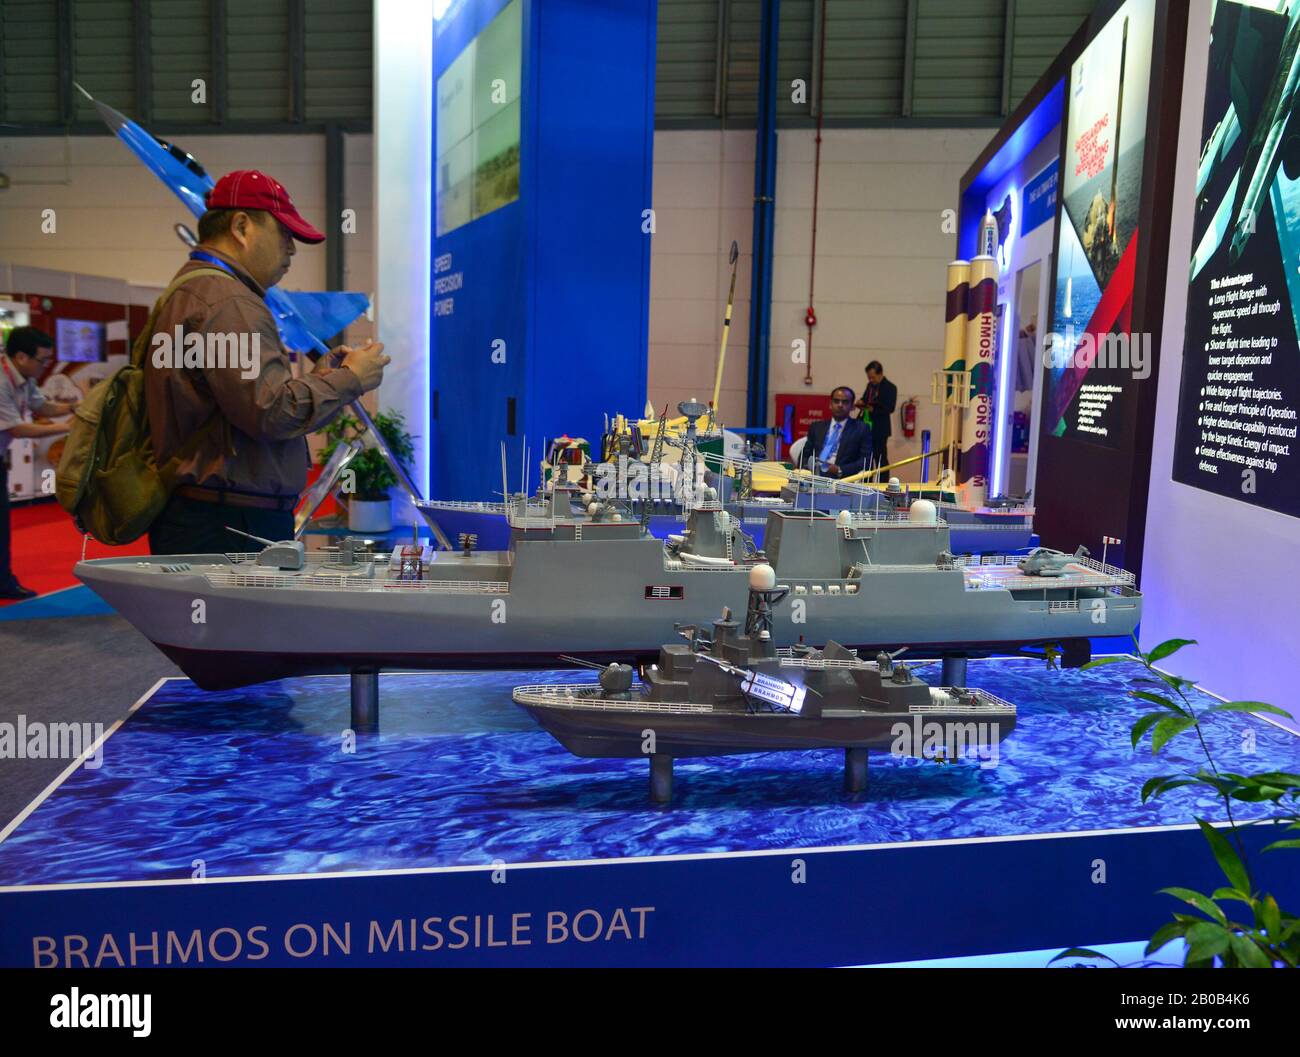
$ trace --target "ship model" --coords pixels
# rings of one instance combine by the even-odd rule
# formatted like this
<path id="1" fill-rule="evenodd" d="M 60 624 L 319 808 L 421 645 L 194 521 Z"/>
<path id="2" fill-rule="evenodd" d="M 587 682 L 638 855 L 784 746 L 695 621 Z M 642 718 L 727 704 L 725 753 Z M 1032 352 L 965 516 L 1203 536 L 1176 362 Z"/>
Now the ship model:
<path id="1" fill-rule="evenodd" d="M 1014 729 L 1015 707 L 981 690 L 962 687 L 930 687 L 893 653 L 882 652 L 872 662 L 832 640 L 821 649 L 775 647 L 773 637 L 775 609 L 789 594 L 770 565 L 759 564 L 750 569 L 750 593 L 743 628 L 726 607 L 710 627 L 677 625 L 683 642 L 664 645 L 636 688 L 631 665 L 603 665 L 598 683 L 518 686 L 512 699 L 575 756 L 649 758 L 651 799 L 662 804 L 672 798 L 672 759 L 789 750 L 844 749 L 845 788 L 852 793 L 865 789 L 869 749 L 920 755 L 935 751 L 949 760 L 969 751 L 984 754 Z"/>
<path id="2" fill-rule="evenodd" d="M 774 618 L 771 633 L 776 647 L 823 646 L 833 639 L 852 649 L 893 649 L 906 645 L 955 662 L 945 682 L 961 684 L 954 666 L 964 657 L 1050 643 L 1060 645 L 1067 666 L 1088 659 L 1090 635 L 1129 635 L 1142 615 L 1133 574 L 1082 555 L 1064 557 L 1050 577 L 1017 567 L 1020 555 L 954 555 L 948 525 L 930 500 L 914 500 L 906 510 L 770 510 L 761 550 L 710 488 L 697 491 L 680 531 L 660 540 L 612 504 L 580 519 L 572 515 L 573 496 L 558 487 L 545 496 L 511 494 L 504 514 L 510 533 L 508 548 L 373 554 L 350 545 L 305 552 L 296 542 L 255 553 L 106 558 L 78 562 L 74 573 L 165 653 L 202 689 L 226 689 L 289 676 L 408 669 L 547 667 L 558 654 L 578 654 L 595 661 L 654 660 L 666 620 L 705 625 L 724 609 L 745 609 L 751 568 L 769 564 L 791 600 Z"/>

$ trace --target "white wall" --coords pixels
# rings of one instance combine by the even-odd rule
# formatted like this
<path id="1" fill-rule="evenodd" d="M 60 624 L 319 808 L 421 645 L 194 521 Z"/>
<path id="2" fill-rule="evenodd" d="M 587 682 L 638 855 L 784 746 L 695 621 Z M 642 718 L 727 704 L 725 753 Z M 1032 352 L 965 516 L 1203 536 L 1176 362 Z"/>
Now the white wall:
<path id="1" fill-rule="evenodd" d="M 103 136 L 9 137 L 0 141 L 0 171 L 10 176 L 11 186 L 0 193 L 0 257 L 10 264 L 119 279 L 147 287 L 164 287 L 185 260 L 185 249 L 172 230 L 178 221 L 196 229 L 196 222 L 179 200 L 106 130 Z M 236 169 L 257 168 L 268 172 L 287 186 L 300 213 L 331 237 L 345 238 L 345 287 L 369 294 L 374 286 L 371 136 L 345 136 L 345 207 L 357 209 L 357 234 L 339 236 L 339 224 L 325 217 L 325 141 L 322 134 L 289 135 L 186 135 L 178 143 L 195 156 L 214 177 Z M 300 244 L 283 287 L 290 290 L 324 290 L 326 247 Z M 42 232 L 42 214 L 45 209 L 54 209 L 55 232 Z M 362 319 L 357 331 L 365 333 L 370 325 Z"/>
<path id="2" fill-rule="evenodd" d="M 878 358 L 899 390 L 900 403 L 913 395 L 920 399 L 917 435 L 908 443 L 895 424 L 892 459 L 920 453 L 920 430 L 930 428 L 937 444 L 938 416 L 929 399 L 931 373 L 942 366 L 946 266 L 955 251 L 955 236 L 942 230 L 942 210 L 957 208 L 959 178 L 992 135 L 992 130 L 836 130 L 823 131 L 819 209 L 812 386 L 804 386 L 805 366 L 791 362 L 792 340 L 806 338 L 815 141 L 812 129 L 779 132 L 769 394 L 810 391 L 827 394 L 840 383 L 863 391 L 865 363 Z M 734 237 L 741 249 L 736 305 L 720 404 L 723 422 L 743 425 L 747 367 L 754 131 L 660 131 L 655 136 L 654 203 L 657 223 L 652 260 L 649 391 L 656 408 L 692 395 L 705 399 L 711 390 L 728 277 L 726 252 Z M 904 479 L 920 479 L 915 467 Z"/>
<path id="3" fill-rule="evenodd" d="M 375 313 L 378 335 L 391 359 L 379 397 L 385 408 L 403 411 L 416 439 L 412 481 L 427 499 L 432 438 L 429 434 L 431 333 L 430 329 L 433 54 L 433 3 L 429 0 L 384 1 L 373 5 L 374 84 L 373 153 L 375 220 Z M 403 504 L 399 508 L 407 522 L 417 520 L 415 509 Z"/>
<path id="4" fill-rule="evenodd" d="M 1208 0 L 1194 0 L 1190 16 L 1170 243 L 1142 582 L 1144 602 L 1141 636 L 1143 650 L 1173 637 L 1197 640 L 1165 663 L 1169 670 L 1196 677 L 1205 688 L 1231 699 L 1263 700 L 1300 714 L 1294 678 L 1300 593 L 1300 564 L 1295 559 L 1300 539 L 1300 520 L 1174 482 L 1172 472 L 1188 291 L 1186 262 L 1191 258 L 1196 175 L 1207 69 L 1210 16 Z"/>

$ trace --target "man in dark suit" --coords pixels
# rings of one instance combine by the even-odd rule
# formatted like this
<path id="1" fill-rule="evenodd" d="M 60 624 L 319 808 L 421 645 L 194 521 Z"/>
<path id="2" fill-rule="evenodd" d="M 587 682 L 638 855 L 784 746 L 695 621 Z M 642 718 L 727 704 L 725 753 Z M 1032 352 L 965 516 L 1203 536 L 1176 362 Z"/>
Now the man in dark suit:
<path id="1" fill-rule="evenodd" d="M 881 362 L 873 360 L 865 368 L 868 380 L 868 386 L 861 404 L 871 420 L 871 453 L 869 459 L 870 465 L 878 467 L 888 465 L 887 442 L 892 433 L 892 417 L 897 403 L 897 387 L 884 376 Z"/>
<path id="2" fill-rule="evenodd" d="M 831 419 L 815 421 L 810 426 L 800 460 L 800 465 L 820 475 L 835 478 L 850 476 L 866 468 L 871 450 L 871 433 L 861 420 L 848 417 L 856 399 L 853 390 L 847 387 L 839 387 L 831 392 Z"/>

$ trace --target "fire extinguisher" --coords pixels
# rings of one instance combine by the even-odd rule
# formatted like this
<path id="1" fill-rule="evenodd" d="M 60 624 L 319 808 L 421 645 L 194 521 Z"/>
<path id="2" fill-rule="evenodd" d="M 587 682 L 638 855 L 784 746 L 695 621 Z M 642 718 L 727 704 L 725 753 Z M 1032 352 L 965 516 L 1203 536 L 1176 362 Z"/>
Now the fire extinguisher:
<path id="1" fill-rule="evenodd" d="M 917 410 L 918 402 L 916 398 L 911 398 L 902 405 L 901 412 L 902 427 L 904 436 L 910 438 L 915 435 Z"/>

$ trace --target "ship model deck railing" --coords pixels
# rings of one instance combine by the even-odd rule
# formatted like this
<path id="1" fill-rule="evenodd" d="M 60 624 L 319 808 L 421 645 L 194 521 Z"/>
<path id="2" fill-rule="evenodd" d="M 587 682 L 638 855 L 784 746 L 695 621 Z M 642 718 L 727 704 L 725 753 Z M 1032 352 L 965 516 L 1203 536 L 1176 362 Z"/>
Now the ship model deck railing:
<path id="1" fill-rule="evenodd" d="M 976 699 L 976 704 L 972 705 L 957 701 L 946 703 L 932 703 L 928 705 L 914 705 L 909 707 L 909 712 L 924 714 L 938 713 L 949 714 L 954 713 L 976 715 L 984 714 L 992 708 L 1002 712 L 1016 713 L 1016 706 L 984 690 L 977 688 L 932 687 L 932 689 L 954 695 L 958 694 L 972 696 Z"/>
<path id="2" fill-rule="evenodd" d="M 622 700 L 601 697 L 602 689 L 598 684 L 581 684 L 533 684 L 515 688 L 513 692 L 514 699 L 521 704 L 531 704 L 611 711 L 644 711 L 674 713 L 688 713 L 709 714 L 715 710 L 710 704 L 687 702 L 658 702 L 635 696 Z"/>
<path id="3" fill-rule="evenodd" d="M 454 500 L 421 500 L 413 503 L 418 509 L 450 511 L 458 511 L 500 514 L 505 513 L 505 504 L 497 502 L 456 501 Z"/>
<path id="4" fill-rule="evenodd" d="M 866 525 L 882 527 L 932 528 L 937 527 L 948 527 L 948 521 L 940 516 L 928 521 L 912 521 L 909 514 L 904 511 L 851 511 L 853 526 Z"/>
<path id="5" fill-rule="evenodd" d="M 869 662 L 861 659 L 836 658 L 830 659 L 824 658 L 802 657 L 795 655 L 786 647 L 777 651 L 781 667 L 809 670 L 843 669 L 852 670 L 878 670 L 878 665 L 873 661 Z"/>
<path id="6" fill-rule="evenodd" d="M 401 579 L 394 577 L 373 577 L 361 575 L 339 575 L 291 572 L 278 575 L 269 573 L 209 572 L 204 574 L 213 586 L 220 587 L 339 591 L 382 591 L 401 590 L 458 594 L 509 594 L 509 581 L 444 580 L 440 579 Z"/>
<path id="7" fill-rule="evenodd" d="M 1097 575 L 1109 577 L 1117 581 L 1134 584 L 1136 580 L 1135 574 L 1119 567 L 1102 563 L 1089 557 L 1077 556 L 1070 556 L 1068 566 L 1079 566 Z M 963 555 L 954 559 L 957 563 L 968 567 L 983 566 L 1017 566 L 1024 558 L 1019 555 Z M 1047 580 L 1060 578 L 1035 576 L 1029 578 L 1035 580 Z"/>
<path id="8" fill-rule="evenodd" d="M 965 589 L 969 591 L 1014 591 L 1035 592 L 1092 588 L 1112 589 L 1114 593 L 1121 594 L 1134 591 L 1133 580 L 1107 574 L 1091 572 L 1068 572 L 1058 576 L 1027 575 L 1016 571 L 1014 566 L 1001 568 L 1005 571 L 993 572 L 996 566 L 968 567 L 962 569 L 965 577 Z"/>

